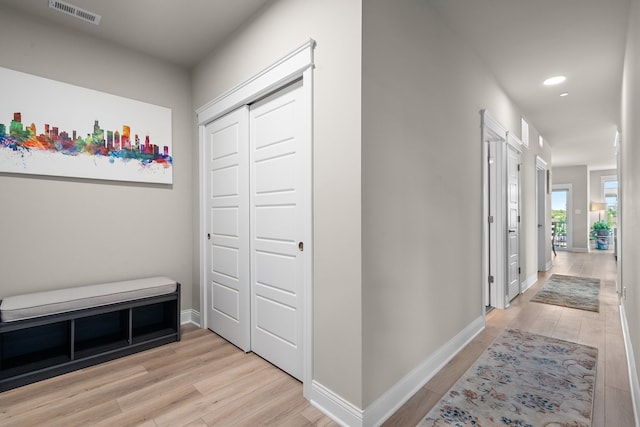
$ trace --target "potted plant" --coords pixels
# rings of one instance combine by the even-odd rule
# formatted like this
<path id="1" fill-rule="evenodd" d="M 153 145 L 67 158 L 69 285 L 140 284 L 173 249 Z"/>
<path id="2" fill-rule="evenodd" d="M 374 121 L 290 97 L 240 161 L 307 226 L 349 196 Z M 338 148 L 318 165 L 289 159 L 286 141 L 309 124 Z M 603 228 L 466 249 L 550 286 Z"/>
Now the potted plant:
<path id="1" fill-rule="evenodd" d="M 596 240 L 597 245 L 597 249 L 600 249 L 604 250 L 608 249 L 609 238 L 610 234 L 610 227 L 606 220 L 601 220 L 593 223 L 591 230 L 591 237 Z"/>

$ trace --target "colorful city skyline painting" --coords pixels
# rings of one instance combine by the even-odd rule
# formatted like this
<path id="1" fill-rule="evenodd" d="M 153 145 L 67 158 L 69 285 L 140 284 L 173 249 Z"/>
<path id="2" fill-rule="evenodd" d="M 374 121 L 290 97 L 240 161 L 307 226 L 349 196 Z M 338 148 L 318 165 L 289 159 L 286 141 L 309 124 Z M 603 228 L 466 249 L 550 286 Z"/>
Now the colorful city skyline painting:
<path id="1" fill-rule="evenodd" d="M 81 178 L 171 184 L 173 163 L 172 144 L 171 109 L 0 67 L 0 173 L 18 173 Z"/>

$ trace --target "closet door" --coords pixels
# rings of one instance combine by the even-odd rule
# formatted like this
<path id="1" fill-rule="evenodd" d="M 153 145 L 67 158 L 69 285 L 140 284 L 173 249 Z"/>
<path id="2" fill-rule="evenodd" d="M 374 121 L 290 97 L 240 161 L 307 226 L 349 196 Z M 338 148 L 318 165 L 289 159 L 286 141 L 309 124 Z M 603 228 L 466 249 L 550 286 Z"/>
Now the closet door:
<path id="1" fill-rule="evenodd" d="M 249 212 L 249 111 L 247 107 L 243 107 L 216 120 L 205 127 L 205 152 L 207 169 L 205 183 L 206 205 L 207 243 L 206 247 L 207 327 L 245 351 L 250 351 L 250 321 Z"/>
<path id="2" fill-rule="evenodd" d="M 302 379 L 302 293 L 304 277 L 304 237 L 310 210 L 306 197 L 310 191 L 310 148 L 301 137 L 305 129 L 304 109 L 301 103 L 301 82 L 297 82 L 252 105 L 250 112 L 250 169 L 251 279 L 251 346 L 253 351 L 298 379 Z"/>

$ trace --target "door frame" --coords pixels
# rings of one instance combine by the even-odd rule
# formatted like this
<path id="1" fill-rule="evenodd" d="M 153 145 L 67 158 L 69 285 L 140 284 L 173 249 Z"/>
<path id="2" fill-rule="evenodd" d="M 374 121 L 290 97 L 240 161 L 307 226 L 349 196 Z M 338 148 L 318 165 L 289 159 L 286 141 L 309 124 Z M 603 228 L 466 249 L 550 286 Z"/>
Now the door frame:
<path id="1" fill-rule="evenodd" d="M 566 191 L 567 193 L 566 212 L 567 210 L 566 231 L 566 248 L 562 248 L 556 247 L 556 251 L 573 251 L 573 216 L 572 193 L 572 184 L 553 184 L 552 187 L 551 194 L 554 191 Z"/>
<path id="2" fill-rule="evenodd" d="M 503 233 L 499 233 L 499 228 L 504 229 L 506 222 L 504 208 L 504 198 L 496 196 L 503 194 L 497 187 L 500 175 L 498 168 L 498 147 L 505 144 L 507 140 L 507 130 L 484 109 L 481 112 L 482 174 L 483 191 L 482 224 L 482 275 L 481 279 L 483 312 L 487 306 L 498 308 L 506 308 L 504 303 L 505 297 L 504 274 L 499 274 L 505 267 L 505 262 L 499 263 L 499 253 L 504 253 L 505 240 Z M 497 278 L 502 277 L 502 284 Z M 490 281 L 490 276 L 494 278 Z"/>
<path id="3" fill-rule="evenodd" d="M 305 142 L 312 151 L 313 135 L 312 130 L 313 74 L 314 62 L 313 53 L 316 43 L 313 39 L 309 40 L 257 74 L 196 110 L 199 140 L 199 184 L 203 183 L 206 178 L 206 161 L 204 153 L 205 125 L 243 105 L 249 104 L 281 88 L 298 79 L 302 79 L 301 106 L 307 109 L 302 115 L 309 121 L 304 124 L 308 132 L 304 137 Z M 306 244 L 305 269 L 302 288 L 303 332 L 303 366 L 302 370 L 303 394 L 307 399 L 311 390 L 313 367 L 313 239 L 313 156 L 309 155 L 310 163 L 305 181 L 310 193 L 306 195 L 310 216 L 302 239 Z M 206 217 L 204 210 L 206 196 L 204 186 L 200 184 L 199 241 L 200 279 L 200 326 L 204 328 L 207 324 L 207 311 L 205 307 L 208 295 L 205 276 L 206 261 L 205 256 L 206 240 Z"/>
<path id="4" fill-rule="evenodd" d="M 547 162 L 543 160 L 540 156 L 536 156 L 536 208 L 537 240 L 537 255 L 538 259 L 537 263 L 539 271 L 548 271 L 552 266 L 552 260 L 547 257 L 550 242 L 547 217 L 547 195 L 551 185 L 548 181 L 547 166 Z"/>
<path id="5" fill-rule="evenodd" d="M 508 265 L 506 257 L 507 251 L 507 204 L 506 200 L 507 182 L 507 145 L 512 146 L 520 155 L 522 152 L 521 141 L 513 135 L 490 114 L 487 110 L 483 109 L 481 113 L 481 129 L 483 183 L 482 232 L 482 275 L 481 279 L 483 294 L 483 312 L 489 303 L 489 306 L 501 309 L 507 308 L 509 304 L 507 281 L 507 271 Z M 521 192 L 519 188 L 519 204 L 521 208 Z M 519 253 L 521 253 L 521 244 L 519 244 Z M 518 283 L 521 292 L 522 284 Z"/>

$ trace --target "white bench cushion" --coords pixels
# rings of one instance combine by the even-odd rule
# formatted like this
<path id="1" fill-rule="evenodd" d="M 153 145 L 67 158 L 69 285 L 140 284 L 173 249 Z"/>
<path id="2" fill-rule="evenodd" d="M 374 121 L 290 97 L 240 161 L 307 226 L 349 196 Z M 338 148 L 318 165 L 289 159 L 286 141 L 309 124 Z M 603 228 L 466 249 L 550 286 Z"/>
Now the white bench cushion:
<path id="1" fill-rule="evenodd" d="M 153 277 L 147 278 L 77 287 L 12 296 L 3 299 L 0 305 L 0 321 L 5 322 L 27 319 L 116 303 L 172 293 L 176 290 L 177 284 L 175 280 L 165 277 Z"/>

